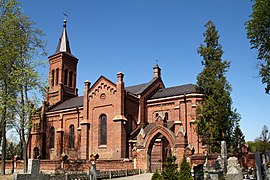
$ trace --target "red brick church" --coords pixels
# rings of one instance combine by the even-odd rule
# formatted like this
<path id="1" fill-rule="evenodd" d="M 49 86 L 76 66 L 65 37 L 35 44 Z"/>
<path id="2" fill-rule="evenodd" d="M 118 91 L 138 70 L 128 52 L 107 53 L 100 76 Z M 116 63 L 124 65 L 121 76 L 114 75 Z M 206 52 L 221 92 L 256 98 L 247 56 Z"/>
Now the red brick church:
<path id="1" fill-rule="evenodd" d="M 197 93 L 194 85 L 188 84 L 172 87 L 165 87 L 161 77 L 161 70 L 157 63 L 153 69 L 153 77 L 149 77 L 150 81 L 146 81 L 145 83 L 126 87 L 124 81 L 124 74 L 121 72 L 117 73 L 115 79 L 110 80 L 102 75 L 94 84 L 86 80 L 84 84 L 84 92 L 83 96 L 78 96 L 76 80 L 78 59 L 71 52 L 66 27 L 66 20 L 63 26 L 63 31 L 56 49 L 55 53 L 49 57 L 49 87 L 46 99 L 43 103 L 40 115 L 33 118 L 33 126 L 31 133 L 29 147 L 29 158 L 37 158 L 53 160 L 59 160 L 63 153 L 67 155 L 69 160 L 89 160 L 92 154 L 98 154 L 100 158 L 96 161 L 110 160 L 121 161 L 129 161 L 133 163 L 134 167 L 147 170 L 152 170 L 158 168 L 162 168 L 162 162 L 171 154 L 176 156 L 179 163 L 185 152 L 187 155 L 198 154 L 202 154 L 204 150 L 201 142 L 196 133 L 196 110 L 197 102 L 201 100 L 202 95 Z"/>

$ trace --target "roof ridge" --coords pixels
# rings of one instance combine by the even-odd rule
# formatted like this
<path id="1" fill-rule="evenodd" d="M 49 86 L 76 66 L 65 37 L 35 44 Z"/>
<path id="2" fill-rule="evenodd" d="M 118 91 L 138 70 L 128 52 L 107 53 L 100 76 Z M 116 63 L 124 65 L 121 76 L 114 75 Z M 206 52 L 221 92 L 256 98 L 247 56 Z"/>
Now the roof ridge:
<path id="1" fill-rule="evenodd" d="M 186 86 L 191 85 L 196 86 L 196 84 L 188 83 L 190 84 L 186 84 L 175 86 L 173 86 L 169 87 L 163 89 L 166 89 L 173 88 Z"/>

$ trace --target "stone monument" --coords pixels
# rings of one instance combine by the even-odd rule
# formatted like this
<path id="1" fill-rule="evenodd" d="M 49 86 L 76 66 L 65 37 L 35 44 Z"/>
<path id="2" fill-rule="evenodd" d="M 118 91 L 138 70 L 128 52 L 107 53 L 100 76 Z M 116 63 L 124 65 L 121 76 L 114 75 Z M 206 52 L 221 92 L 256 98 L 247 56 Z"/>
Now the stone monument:
<path id="1" fill-rule="evenodd" d="M 20 174 L 14 173 L 13 176 L 13 180 L 45 180 L 49 179 L 49 175 L 44 174 L 40 174 L 40 160 L 38 159 L 29 159 L 28 162 L 28 173 L 26 174 Z"/>
<path id="2" fill-rule="evenodd" d="M 238 164 L 238 159 L 235 157 L 231 157 L 228 159 L 227 174 L 227 180 L 243 180 L 243 176 L 241 167 L 239 163 Z"/>
<path id="3" fill-rule="evenodd" d="M 225 175 L 227 172 L 227 150 L 226 141 L 221 141 L 221 159 L 220 163 L 221 169 L 224 173 Z"/>

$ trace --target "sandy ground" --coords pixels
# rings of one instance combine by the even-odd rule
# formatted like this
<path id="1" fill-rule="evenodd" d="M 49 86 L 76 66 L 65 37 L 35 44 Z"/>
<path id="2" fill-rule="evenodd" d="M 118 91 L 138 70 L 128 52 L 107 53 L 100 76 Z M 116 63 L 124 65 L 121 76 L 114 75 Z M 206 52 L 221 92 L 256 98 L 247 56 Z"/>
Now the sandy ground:
<path id="1" fill-rule="evenodd" d="M 113 180 L 139 180 L 137 179 L 144 180 L 151 180 L 151 178 L 153 174 L 154 173 L 146 173 L 144 174 L 136 175 L 127 177 L 117 178 L 113 178 Z"/>
<path id="2" fill-rule="evenodd" d="M 3 180 L 12 180 L 12 175 L 7 175 L 1 176 L 0 174 L 0 179 Z"/>

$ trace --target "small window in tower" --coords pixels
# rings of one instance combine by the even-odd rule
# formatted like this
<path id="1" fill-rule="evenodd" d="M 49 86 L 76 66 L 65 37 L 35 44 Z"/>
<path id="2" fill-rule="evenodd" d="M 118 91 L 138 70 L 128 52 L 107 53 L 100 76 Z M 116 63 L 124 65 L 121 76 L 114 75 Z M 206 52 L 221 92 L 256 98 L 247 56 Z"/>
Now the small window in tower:
<path id="1" fill-rule="evenodd" d="M 55 70 L 52 70 L 51 79 L 51 86 L 54 86 L 54 82 Z"/>
<path id="2" fill-rule="evenodd" d="M 107 118 L 105 114 L 102 114 L 100 117 L 100 145 L 106 145 L 107 143 Z"/>
<path id="3" fill-rule="evenodd" d="M 50 134 L 50 148 L 54 148 L 55 132 L 55 128 L 53 127 L 51 127 Z"/>
<path id="4" fill-rule="evenodd" d="M 69 73 L 69 87 L 73 87 L 72 86 L 73 72 L 71 70 Z"/>
<path id="5" fill-rule="evenodd" d="M 59 79 L 59 69 L 57 67 L 56 71 L 56 75 L 55 80 L 56 78 L 55 84 L 58 85 Z"/>
<path id="6" fill-rule="evenodd" d="M 64 85 L 67 85 L 68 74 L 68 70 L 66 69 L 65 68 L 64 75 Z"/>
<path id="7" fill-rule="evenodd" d="M 69 139 L 70 143 L 69 146 L 70 148 L 74 148 L 74 125 L 73 124 L 69 126 Z"/>

